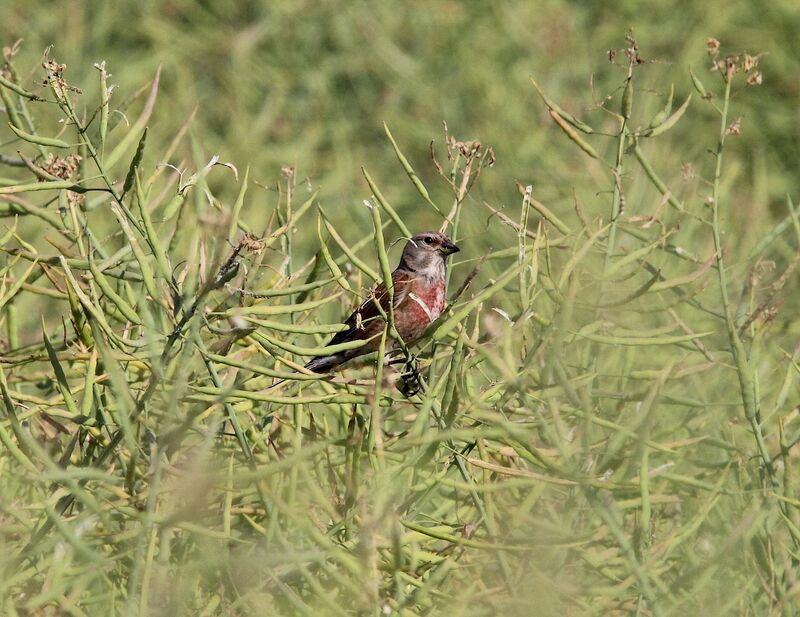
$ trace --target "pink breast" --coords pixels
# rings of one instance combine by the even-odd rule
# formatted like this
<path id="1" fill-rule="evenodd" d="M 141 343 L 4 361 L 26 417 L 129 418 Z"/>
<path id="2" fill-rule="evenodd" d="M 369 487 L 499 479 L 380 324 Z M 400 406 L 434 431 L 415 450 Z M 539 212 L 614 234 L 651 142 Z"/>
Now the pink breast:
<path id="1" fill-rule="evenodd" d="M 395 311 L 395 321 L 400 335 L 409 344 L 422 336 L 431 322 L 439 317 L 443 311 L 445 300 L 445 294 L 444 285 L 413 285 L 411 290 L 399 309 Z"/>
<path id="2" fill-rule="evenodd" d="M 443 310 L 445 301 L 444 286 L 442 285 L 438 285 L 433 287 L 428 287 L 428 294 L 418 294 L 420 298 L 427 306 L 431 314 L 432 320 L 437 319 L 441 314 Z"/>

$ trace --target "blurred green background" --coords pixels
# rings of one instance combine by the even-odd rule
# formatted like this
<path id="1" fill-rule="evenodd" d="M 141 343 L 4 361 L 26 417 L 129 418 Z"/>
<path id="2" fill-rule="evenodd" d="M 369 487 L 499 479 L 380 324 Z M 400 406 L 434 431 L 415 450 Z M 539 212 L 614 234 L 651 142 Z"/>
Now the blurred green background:
<path id="1" fill-rule="evenodd" d="M 686 67 L 692 65 L 701 77 L 708 73 L 705 40 L 713 36 L 722 42 L 724 52 L 769 53 L 762 63 L 764 85 L 738 93 L 735 104 L 743 119 L 743 133 L 733 146 L 741 155 L 737 212 L 784 211 L 785 194 L 796 188 L 796 164 L 800 150 L 800 49 L 796 42 L 800 16 L 795 0 L 776 0 L 770 3 L 665 1 L 600 3 L 557 0 L 506 2 L 272 2 L 248 0 L 151 0 L 96 3 L 70 0 L 49 2 L 8 0 L 4 4 L 0 38 L 6 44 L 24 38 L 17 66 L 34 68 L 45 46 L 54 45 L 53 56 L 67 65 L 67 80 L 95 96 L 97 76 L 91 65 L 105 59 L 112 75 L 117 105 L 149 80 L 159 64 L 163 64 L 160 103 L 151 123 L 149 152 L 159 152 L 196 105 L 199 111 L 193 127 L 205 150 L 241 167 L 250 163 L 255 181 L 274 185 L 284 164 L 296 166 L 298 175 L 322 187 L 321 203 L 353 221 L 361 233 L 371 228 L 359 205 L 369 194 L 359 168 L 364 164 L 415 230 L 440 223 L 425 210 L 416 212 L 417 200 L 383 134 L 381 123 L 387 121 L 425 182 L 443 199 L 448 190 L 434 175 L 428 151 L 431 139 L 442 145 L 442 121 L 458 139 L 476 139 L 494 148 L 499 164 L 482 178 L 476 194 L 497 205 L 519 202 L 512 180 L 533 184 L 536 196 L 558 212 L 572 210 L 574 194 L 588 203 L 590 215 L 607 215 L 608 196 L 581 191 L 586 164 L 553 124 L 528 81 L 534 75 L 553 99 L 598 128 L 610 119 L 594 102 L 616 93 L 624 78 L 623 67 L 610 67 L 606 50 L 625 47 L 624 33 L 632 28 L 644 59 L 659 65 L 641 72 L 639 86 L 652 91 L 651 101 L 637 102 L 633 121 L 645 125 L 674 81 L 677 103 L 692 91 Z M 696 101 L 670 137 L 678 152 L 661 171 L 667 179 L 680 178 L 680 164 L 701 155 L 711 143 L 696 138 L 717 121 Z M 235 183 L 219 180 L 221 196 L 235 194 Z M 42 78 L 39 68 L 25 83 L 31 88 Z M 483 230 L 475 219 L 471 234 Z"/>

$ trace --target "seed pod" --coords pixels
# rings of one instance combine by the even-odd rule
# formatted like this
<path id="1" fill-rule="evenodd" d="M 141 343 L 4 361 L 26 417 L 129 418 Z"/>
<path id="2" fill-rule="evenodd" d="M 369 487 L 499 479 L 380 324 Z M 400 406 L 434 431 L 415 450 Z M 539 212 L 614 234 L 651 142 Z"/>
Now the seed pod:
<path id="1" fill-rule="evenodd" d="M 628 76 L 623 94 L 621 106 L 621 111 L 622 115 L 626 120 L 630 118 L 632 113 L 633 93 L 632 76 Z"/>
<path id="2" fill-rule="evenodd" d="M 585 152 L 593 158 L 600 159 L 597 153 L 593 148 L 593 147 L 580 137 L 577 133 L 557 112 L 550 108 L 549 114 L 570 139 L 574 142 Z"/>
<path id="3" fill-rule="evenodd" d="M 650 123 L 648 128 L 653 129 L 662 124 L 667 118 L 672 110 L 672 106 L 674 93 L 674 85 L 672 83 L 666 104 L 660 111 L 655 114 Z"/>
<path id="4" fill-rule="evenodd" d="M 692 82 L 695 88 L 698 92 L 702 98 L 706 99 L 711 98 L 711 96 L 706 89 L 698 77 L 694 73 L 690 68 L 689 70 Z"/>
<path id="5" fill-rule="evenodd" d="M 651 137 L 656 136 L 672 128 L 682 116 L 686 110 L 690 101 L 691 101 L 692 95 L 690 94 L 682 105 L 671 115 L 660 124 L 645 133 L 645 135 Z"/>
<path id="6" fill-rule="evenodd" d="M 39 145 L 60 148 L 70 148 L 71 144 L 56 138 L 48 138 L 28 133 L 18 128 L 11 123 L 8 123 L 9 128 L 19 137 L 25 141 Z"/>
<path id="7" fill-rule="evenodd" d="M 108 74 L 105 69 L 105 62 L 100 62 L 96 67 L 100 72 L 100 85 L 101 101 L 100 112 L 99 135 L 99 149 L 101 153 L 104 152 L 108 129 L 109 111 L 111 92 L 107 85 L 107 80 Z"/>
<path id="8" fill-rule="evenodd" d="M 123 195 L 127 194 L 129 190 L 133 187 L 136 171 L 141 163 L 146 142 L 148 127 L 145 127 L 143 131 L 133 158 L 131 161 L 129 168 L 123 187 Z"/>
<path id="9" fill-rule="evenodd" d="M 23 97 L 33 101 L 42 101 L 42 98 L 26 90 L 20 86 L 9 79 L 0 74 L 0 85 L 11 90 L 16 93 Z"/>
<path id="10" fill-rule="evenodd" d="M 546 105 L 550 110 L 556 112 L 564 120 L 579 130 L 587 134 L 592 134 L 594 131 L 592 127 L 572 115 L 559 107 L 559 106 L 546 96 L 536 81 L 531 77 L 531 82 Z"/>

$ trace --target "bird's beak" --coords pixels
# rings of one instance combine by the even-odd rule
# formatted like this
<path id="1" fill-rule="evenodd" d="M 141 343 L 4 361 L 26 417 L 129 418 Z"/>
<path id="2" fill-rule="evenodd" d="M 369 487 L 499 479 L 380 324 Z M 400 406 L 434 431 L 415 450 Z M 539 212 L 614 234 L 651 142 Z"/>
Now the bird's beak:
<path id="1" fill-rule="evenodd" d="M 450 255 L 460 251 L 460 248 L 450 241 L 448 240 L 443 243 L 441 247 L 442 252 L 446 255 Z"/>

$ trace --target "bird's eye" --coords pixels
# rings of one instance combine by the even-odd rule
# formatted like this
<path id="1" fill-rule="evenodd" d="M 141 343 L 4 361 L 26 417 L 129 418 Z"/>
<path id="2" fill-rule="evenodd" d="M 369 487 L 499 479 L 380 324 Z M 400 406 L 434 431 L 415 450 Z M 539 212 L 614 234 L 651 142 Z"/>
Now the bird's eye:
<path id="1" fill-rule="evenodd" d="M 422 240 L 427 244 L 432 244 L 433 241 L 431 237 L 426 237 Z"/>

